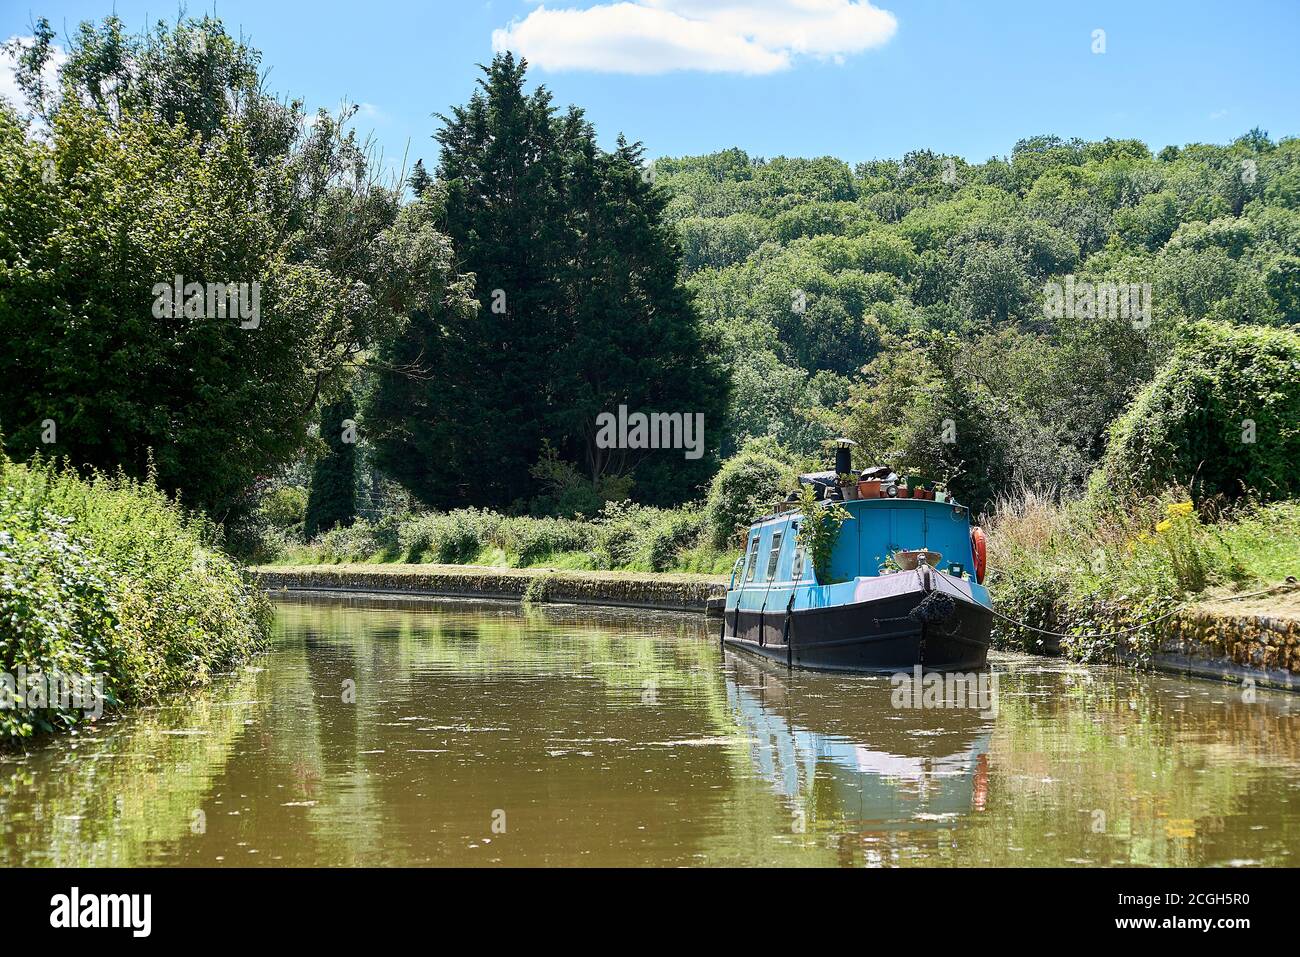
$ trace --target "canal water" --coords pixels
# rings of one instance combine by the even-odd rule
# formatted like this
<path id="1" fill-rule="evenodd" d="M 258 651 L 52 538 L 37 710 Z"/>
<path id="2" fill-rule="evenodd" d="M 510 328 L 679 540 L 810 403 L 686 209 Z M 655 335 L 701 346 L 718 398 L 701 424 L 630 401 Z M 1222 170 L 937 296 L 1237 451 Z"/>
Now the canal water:
<path id="1" fill-rule="evenodd" d="M 720 650 L 716 622 L 685 614 L 476 603 L 343 601 L 279 603 L 274 648 L 215 687 L 0 760 L 0 865 L 1080 865 L 1295 865 L 1300 862 L 1300 696 L 1017 656 L 994 656 L 994 708 L 902 708 L 888 678 L 796 673 Z"/>

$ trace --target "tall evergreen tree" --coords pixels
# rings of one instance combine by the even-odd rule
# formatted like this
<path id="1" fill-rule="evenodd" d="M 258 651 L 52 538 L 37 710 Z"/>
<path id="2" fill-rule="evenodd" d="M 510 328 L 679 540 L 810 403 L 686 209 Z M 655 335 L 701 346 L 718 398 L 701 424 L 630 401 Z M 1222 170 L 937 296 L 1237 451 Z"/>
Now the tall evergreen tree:
<path id="1" fill-rule="evenodd" d="M 339 401 L 323 405 L 321 413 L 321 436 L 327 447 L 327 452 L 318 459 L 314 465 L 304 523 L 304 533 L 307 539 L 339 526 L 350 526 L 356 518 L 356 456 L 355 407 L 351 392 L 347 392 Z"/>
<path id="2" fill-rule="evenodd" d="M 417 159 L 411 174 L 406 181 L 417 198 L 422 197 L 432 182 L 432 178 L 425 168 L 422 159 Z"/>
<path id="3" fill-rule="evenodd" d="M 715 465 L 712 455 L 690 461 L 679 451 L 598 450 L 596 417 L 626 404 L 630 411 L 703 413 L 710 452 L 726 399 L 725 379 L 712 358 L 688 295 L 679 282 L 680 252 L 662 214 L 664 201 L 642 174 L 640 147 L 621 141 L 612 153 L 597 147 L 594 130 L 576 107 L 558 114 L 545 87 L 524 91 L 526 63 L 507 53 L 493 59 L 470 102 L 441 118 L 438 188 L 423 195 L 439 206 L 437 223 L 453 240 L 460 271 L 474 275 L 477 312 L 456 323 L 419 315 L 381 357 L 385 370 L 420 368 L 418 373 L 384 372 L 367 418 L 376 426 L 377 462 L 429 505 L 481 504 L 502 507 L 532 498 L 530 472 L 547 446 L 594 484 L 612 476 L 633 474 L 635 497 L 658 504 L 693 495 Z"/>

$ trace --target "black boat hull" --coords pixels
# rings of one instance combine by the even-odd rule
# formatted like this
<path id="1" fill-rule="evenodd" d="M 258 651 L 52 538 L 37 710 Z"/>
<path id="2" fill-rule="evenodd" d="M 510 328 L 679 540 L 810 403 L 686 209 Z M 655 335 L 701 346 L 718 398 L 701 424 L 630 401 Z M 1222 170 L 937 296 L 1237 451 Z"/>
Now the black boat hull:
<path id="1" fill-rule="evenodd" d="M 989 608 L 953 593 L 950 606 L 940 606 L 948 613 L 940 620 L 933 614 L 916 614 L 929 592 L 918 584 L 918 589 L 871 600 L 808 610 L 754 612 L 744 610 L 727 612 L 723 625 L 723 641 L 726 646 L 754 653 L 792 666 L 822 670 L 885 673 L 909 671 L 919 664 L 925 671 L 973 671 L 986 667 L 993 617 Z"/>

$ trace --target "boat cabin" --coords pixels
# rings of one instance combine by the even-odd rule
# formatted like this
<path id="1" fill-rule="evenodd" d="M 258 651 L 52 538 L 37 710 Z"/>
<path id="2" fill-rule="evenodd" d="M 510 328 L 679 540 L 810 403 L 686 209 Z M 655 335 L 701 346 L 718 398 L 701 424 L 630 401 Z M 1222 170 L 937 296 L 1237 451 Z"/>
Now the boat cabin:
<path id="1" fill-rule="evenodd" d="M 898 553 L 925 550 L 941 557 L 929 556 L 934 567 L 957 578 L 972 575 L 973 565 L 969 509 L 957 503 L 905 498 L 875 498 L 836 502 L 850 515 L 841 528 L 829 562 L 829 582 L 816 582 L 810 558 L 798 542 L 798 530 L 804 516 L 799 511 L 762 518 L 749 529 L 745 552 L 735 565 L 731 585 L 733 589 L 776 584 L 799 584 L 820 585 L 891 573 L 891 562 Z"/>

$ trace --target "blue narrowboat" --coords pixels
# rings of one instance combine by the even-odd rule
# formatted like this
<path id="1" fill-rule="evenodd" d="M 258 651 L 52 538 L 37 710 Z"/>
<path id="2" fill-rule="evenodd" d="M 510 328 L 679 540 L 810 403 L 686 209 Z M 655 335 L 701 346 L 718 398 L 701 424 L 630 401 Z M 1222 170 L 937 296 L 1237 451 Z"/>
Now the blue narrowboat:
<path id="1" fill-rule="evenodd" d="M 744 554 L 736 561 L 726 599 L 722 638 L 726 646 L 759 654 L 791 666 L 829 670 L 891 673 L 921 667 L 927 671 L 970 671 L 986 666 L 993 617 L 990 596 L 984 584 L 985 541 L 982 530 L 971 526 L 969 509 L 940 495 L 907 489 L 888 467 L 866 470 L 875 479 L 862 485 L 875 493 L 869 497 L 843 499 L 839 477 L 852 473 L 850 443 L 841 439 L 835 471 L 802 475 L 799 480 L 817 490 L 819 508 L 842 507 L 849 515 L 839 528 L 823 581 L 819 579 L 799 531 L 806 517 L 795 508 L 762 517 L 749 526 Z"/>

